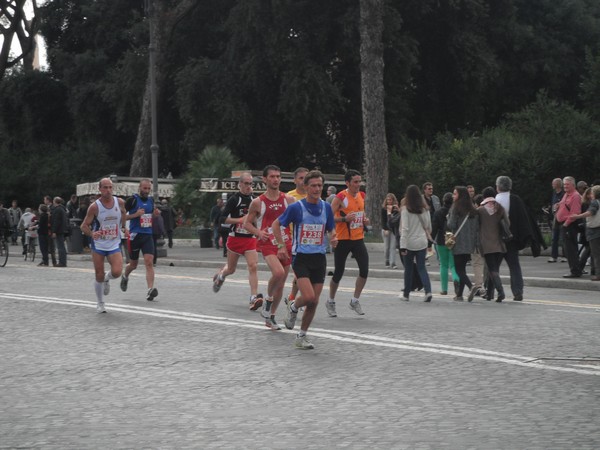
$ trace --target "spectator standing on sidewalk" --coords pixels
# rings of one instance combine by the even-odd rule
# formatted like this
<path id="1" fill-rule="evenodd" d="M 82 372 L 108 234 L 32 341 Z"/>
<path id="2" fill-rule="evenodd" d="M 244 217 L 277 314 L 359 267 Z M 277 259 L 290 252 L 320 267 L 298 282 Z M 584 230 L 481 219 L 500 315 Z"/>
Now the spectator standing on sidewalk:
<path id="1" fill-rule="evenodd" d="M 39 209 L 38 234 L 39 246 L 42 256 L 42 260 L 37 266 L 49 266 L 49 252 L 48 252 L 50 236 L 50 217 L 48 211 L 48 206 L 44 204 L 40 204 Z"/>
<path id="2" fill-rule="evenodd" d="M 209 220 L 213 227 L 213 239 L 216 249 L 219 250 L 220 248 L 219 242 L 220 234 L 220 230 L 221 224 L 220 222 L 221 212 L 223 208 L 223 200 L 220 198 L 218 198 L 215 205 L 211 208 Z"/>
<path id="3" fill-rule="evenodd" d="M 563 179 L 563 184 L 565 193 L 559 204 L 556 215 L 557 219 L 561 224 L 561 234 L 565 253 L 569 265 L 570 273 L 563 275 L 563 278 L 579 278 L 582 274 L 582 270 L 579 265 L 578 248 L 578 236 L 579 228 L 577 219 L 573 220 L 573 216 L 581 214 L 581 197 L 576 188 L 575 178 L 568 176 Z"/>
<path id="4" fill-rule="evenodd" d="M 177 226 L 176 219 L 176 215 L 175 211 L 172 206 L 170 206 L 167 199 L 162 199 L 161 202 L 160 211 L 163 219 L 166 236 L 168 240 L 168 247 L 171 248 L 173 247 L 173 235 L 174 231 Z"/>
<path id="5" fill-rule="evenodd" d="M 592 258 L 591 271 L 591 281 L 600 281 L 600 275 L 599 271 L 600 263 L 600 185 L 594 185 L 592 188 L 592 193 L 594 198 L 591 202 L 586 212 L 579 214 L 573 214 L 571 217 L 572 220 L 582 219 L 586 218 L 586 237 L 589 244 Z"/>
<path id="6" fill-rule="evenodd" d="M 13 245 L 17 245 L 18 229 L 18 225 L 20 221 L 22 216 L 22 212 L 18 205 L 17 200 L 13 200 L 11 206 L 8 210 L 10 218 L 11 236 L 11 241 Z M 22 243 L 24 246 L 24 241 L 22 238 Z"/>
<path id="7" fill-rule="evenodd" d="M 396 197 L 393 193 L 388 193 L 384 200 L 381 211 L 382 236 L 384 247 L 384 253 L 385 267 L 395 269 L 397 268 L 396 261 L 396 236 L 389 221 L 393 213 L 394 206 L 398 207 L 398 201 Z"/>
<path id="8" fill-rule="evenodd" d="M 54 208 L 52 209 L 51 218 L 51 224 L 52 238 L 56 247 L 58 255 L 58 263 L 55 267 L 67 267 L 67 254 L 65 244 L 65 238 L 68 234 L 69 230 L 69 223 L 66 209 L 64 206 L 64 200 L 60 197 L 54 197 L 53 204 Z"/>
<path id="9" fill-rule="evenodd" d="M 551 241 L 551 256 L 548 260 L 548 263 L 553 263 L 557 262 L 559 254 L 559 247 L 561 231 L 561 225 L 556 219 L 556 213 L 560 202 L 564 194 L 562 179 L 560 178 L 555 178 L 552 182 L 552 188 L 553 190 L 551 198 L 551 202 L 548 208 L 544 209 L 550 218 L 550 223 L 552 236 Z"/>
<path id="10" fill-rule="evenodd" d="M 433 221 L 433 217 L 436 211 L 441 208 L 441 204 L 439 198 L 433 194 L 434 188 L 432 182 L 427 182 L 422 185 L 423 193 L 423 197 L 428 207 L 430 215 L 430 220 Z M 426 257 L 429 258 L 434 255 L 433 246 L 434 242 L 428 242 L 427 253 Z"/>

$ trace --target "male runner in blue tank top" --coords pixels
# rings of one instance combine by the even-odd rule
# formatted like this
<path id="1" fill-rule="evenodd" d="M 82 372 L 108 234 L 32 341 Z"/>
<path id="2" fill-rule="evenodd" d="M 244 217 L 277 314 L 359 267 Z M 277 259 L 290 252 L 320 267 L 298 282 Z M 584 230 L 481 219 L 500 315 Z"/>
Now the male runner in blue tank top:
<path id="1" fill-rule="evenodd" d="M 128 278 L 131 272 L 137 268 L 140 250 L 143 254 L 146 271 L 146 280 L 148 289 L 147 293 L 146 300 L 151 301 L 158 295 L 158 291 L 154 286 L 154 279 L 155 277 L 153 265 L 154 251 L 154 245 L 152 233 L 152 216 L 160 214 L 159 210 L 155 208 L 154 202 L 153 198 L 149 196 L 152 189 L 152 182 L 148 179 L 141 179 L 139 186 L 139 193 L 128 199 L 125 204 L 125 208 L 127 212 L 126 220 L 130 220 L 129 229 L 129 241 L 130 247 L 129 252 L 130 262 L 128 263 L 122 276 L 120 287 L 122 291 L 126 292 L 128 285 Z"/>
<path id="2" fill-rule="evenodd" d="M 308 329 L 314 317 L 325 279 L 327 262 L 326 257 L 327 243 L 326 232 L 328 232 L 331 246 L 335 248 L 337 241 L 334 218 L 331 206 L 321 199 L 324 181 L 324 177 L 320 171 L 315 170 L 307 173 L 304 180 L 307 192 L 306 198 L 289 206 L 286 210 L 272 225 L 274 235 L 278 243 L 278 257 L 287 258 L 287 252 L 281 232 L 280 226 L 286 227 L 293 222 L 292 267 L 296 276 L 300 295 L 295 300 L 288 303 L 285 324 L 286 328 L 293 330 L 299 308 L 306 307 L 302 317 L 300 330 L 295 340 L 295 347 L 301 349 L 313 349 L 314 345 L 306 337 Z"/>

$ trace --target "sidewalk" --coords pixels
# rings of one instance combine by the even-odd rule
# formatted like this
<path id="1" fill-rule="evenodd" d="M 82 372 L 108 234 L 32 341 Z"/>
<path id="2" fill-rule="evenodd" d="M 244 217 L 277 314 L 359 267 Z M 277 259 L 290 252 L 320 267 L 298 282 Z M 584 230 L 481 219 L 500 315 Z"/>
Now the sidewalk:
<path id="1" fill-rule="evenodd" d="M 594 282 L 590 280 L 590 274 L 578 279 L 565 279 L 561 276 L 569 272 L 567 263 L 547 263 L 548 255 L 543 255 L 537 258 L 523 254 L 520 259 L 525 286 L 595 291 L 600 293 L 600 282 Z M 188 240 L 180 239 L 174 241 L 174 247 L 167 250 L 167 257 L 159 258 L 157 264 L 162 265 L 206 268 L 211 275 L 226 262 L 221 249 L 209 248 L 201 248 L 198 239 Z M 386 269 L 384 263 L 383 244 L 369 242 L 368 246 L 370 261 L 369 278 L 392 278 L 403 279 L 403 270 L 398 258 L 399 269 Z M 435 258 L 430 258 L 430 264 L 427 268 L 430 278 L 435 281 L 439 281 L 439 266 Z M 346 266 L 346 276 L 357 276 L 358 272 L 357 266 L 353 259 L 349 257 Z M 500 270 L 503 282 L 510 292 L 510 284 L 507 263 L 503 263 Z M 69 254 L 68 258 L 74 261 L 91 261 L 91 256 L 87 254 Z M 327 254 L 328 271 L 333 271 L 333 254 Z M 259 270 L 264 271 L 269 270 L 261 257 L 259 260 Z M 246 269 L 245 261 L 242 256 L 237 271 Z M 468 274 L 472 274 L 468 266 Z M 586 270 L 590 271 L 587 265 Z"/>

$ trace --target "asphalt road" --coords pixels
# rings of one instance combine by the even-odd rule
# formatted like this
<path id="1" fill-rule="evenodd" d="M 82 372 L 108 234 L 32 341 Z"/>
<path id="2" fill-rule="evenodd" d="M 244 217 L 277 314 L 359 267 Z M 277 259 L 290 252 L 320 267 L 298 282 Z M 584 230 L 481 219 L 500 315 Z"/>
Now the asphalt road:
<path id="1" fill-rule="evenodd" d="M 337 301 L 339 318 L 328 318 L 322 303 L 309 334 L 316 350 L 304 351 L 293 348 L 294 331 L 266 329 L 258 313 L 247 310 L 247 280 L 243 269 L 228 279 L 219 294 L 212 294 L 212 267 L 157 266 L 158 301 L 147 303 L 143 268 L 132 274 L 127 293 L 121 292 L 116 279 L 106 300 L 108 314 L 96 314 L 91 262 L 71 257 L 67 269 L 44 268 L 12 258 L 0 272 L 0 357 L 1 365 L 0 448 L 197 448 L 252 449 L 257 448 L 456 449 L 596 449 L 600 447 L 600 359 L 598 331 L 600 304 L 597 292 L 529 286 L 525 302 L 495 303 L 477 299 L 471 304 L 453 302 L 450 296 L 435 296 L 429 305 L 416 295 L 407 303 L 398 300 L 401 278 L 371 277 L 361 300 L 366 316 L 358 316 L 347 307 L 354 279 L 343 278 Z M 261 289 L 266 290 L 267 272 L 260 271 Z M 282 324 L 284 311 L 281 307 L 276 319 Z M 434 293 L 439 292 L 439 282 L 434 281 Z"/>

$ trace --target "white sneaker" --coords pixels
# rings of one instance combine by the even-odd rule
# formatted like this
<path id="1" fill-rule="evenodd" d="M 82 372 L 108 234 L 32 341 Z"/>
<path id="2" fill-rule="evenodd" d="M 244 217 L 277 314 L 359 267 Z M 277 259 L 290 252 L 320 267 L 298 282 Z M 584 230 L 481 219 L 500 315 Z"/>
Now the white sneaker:
<path id="1" fill-rule="evenodd" d="M 286 316 L 284 322 L 285 327 L 290 330 L 294 328 L 298 312 L 293 312 L 291 308 L 294 304 L 293 300 L 292 302 L 288 303 Z"/>
<path id="2" fill-rule="evenodd" d="M 274 331 L 281 330 L 281 328 L 276 322 L 274 318 L 267 318 L 265 322 L 265 326 L 269 328 Z"/>
<path id="3" fill-rule="evenodd" d="M 302 336 L 296 336 L 295 340 L 295 344 L 294 344 L 296 348 L 305 350 L 308 349 L 314 349 L 314 345 L 307 339 L 306 335 Z"/>
<path id="4" fill-rule="evenodd" d="M 359 315 L 364 315 L 365 313 L 363 312 L 360 304 L 358 300 L 354 303 L 351 301 L 349 305 L 349 308 L 356 312 Z"/>
<path id="5" fill-rule="evenodd" d="M 337 317 L 335 302 L 331 302 L 327 301 L 325 303 L 327 312 L 330 318 L 331 317 Z"/>
<path id="6" fill-rule="evenodd" d="M 104 302 L 100 302 L 98 303 L 97 304 L 97 308 L 96 306 L 97 313 L 106 313 L 105 305 Z"/>

